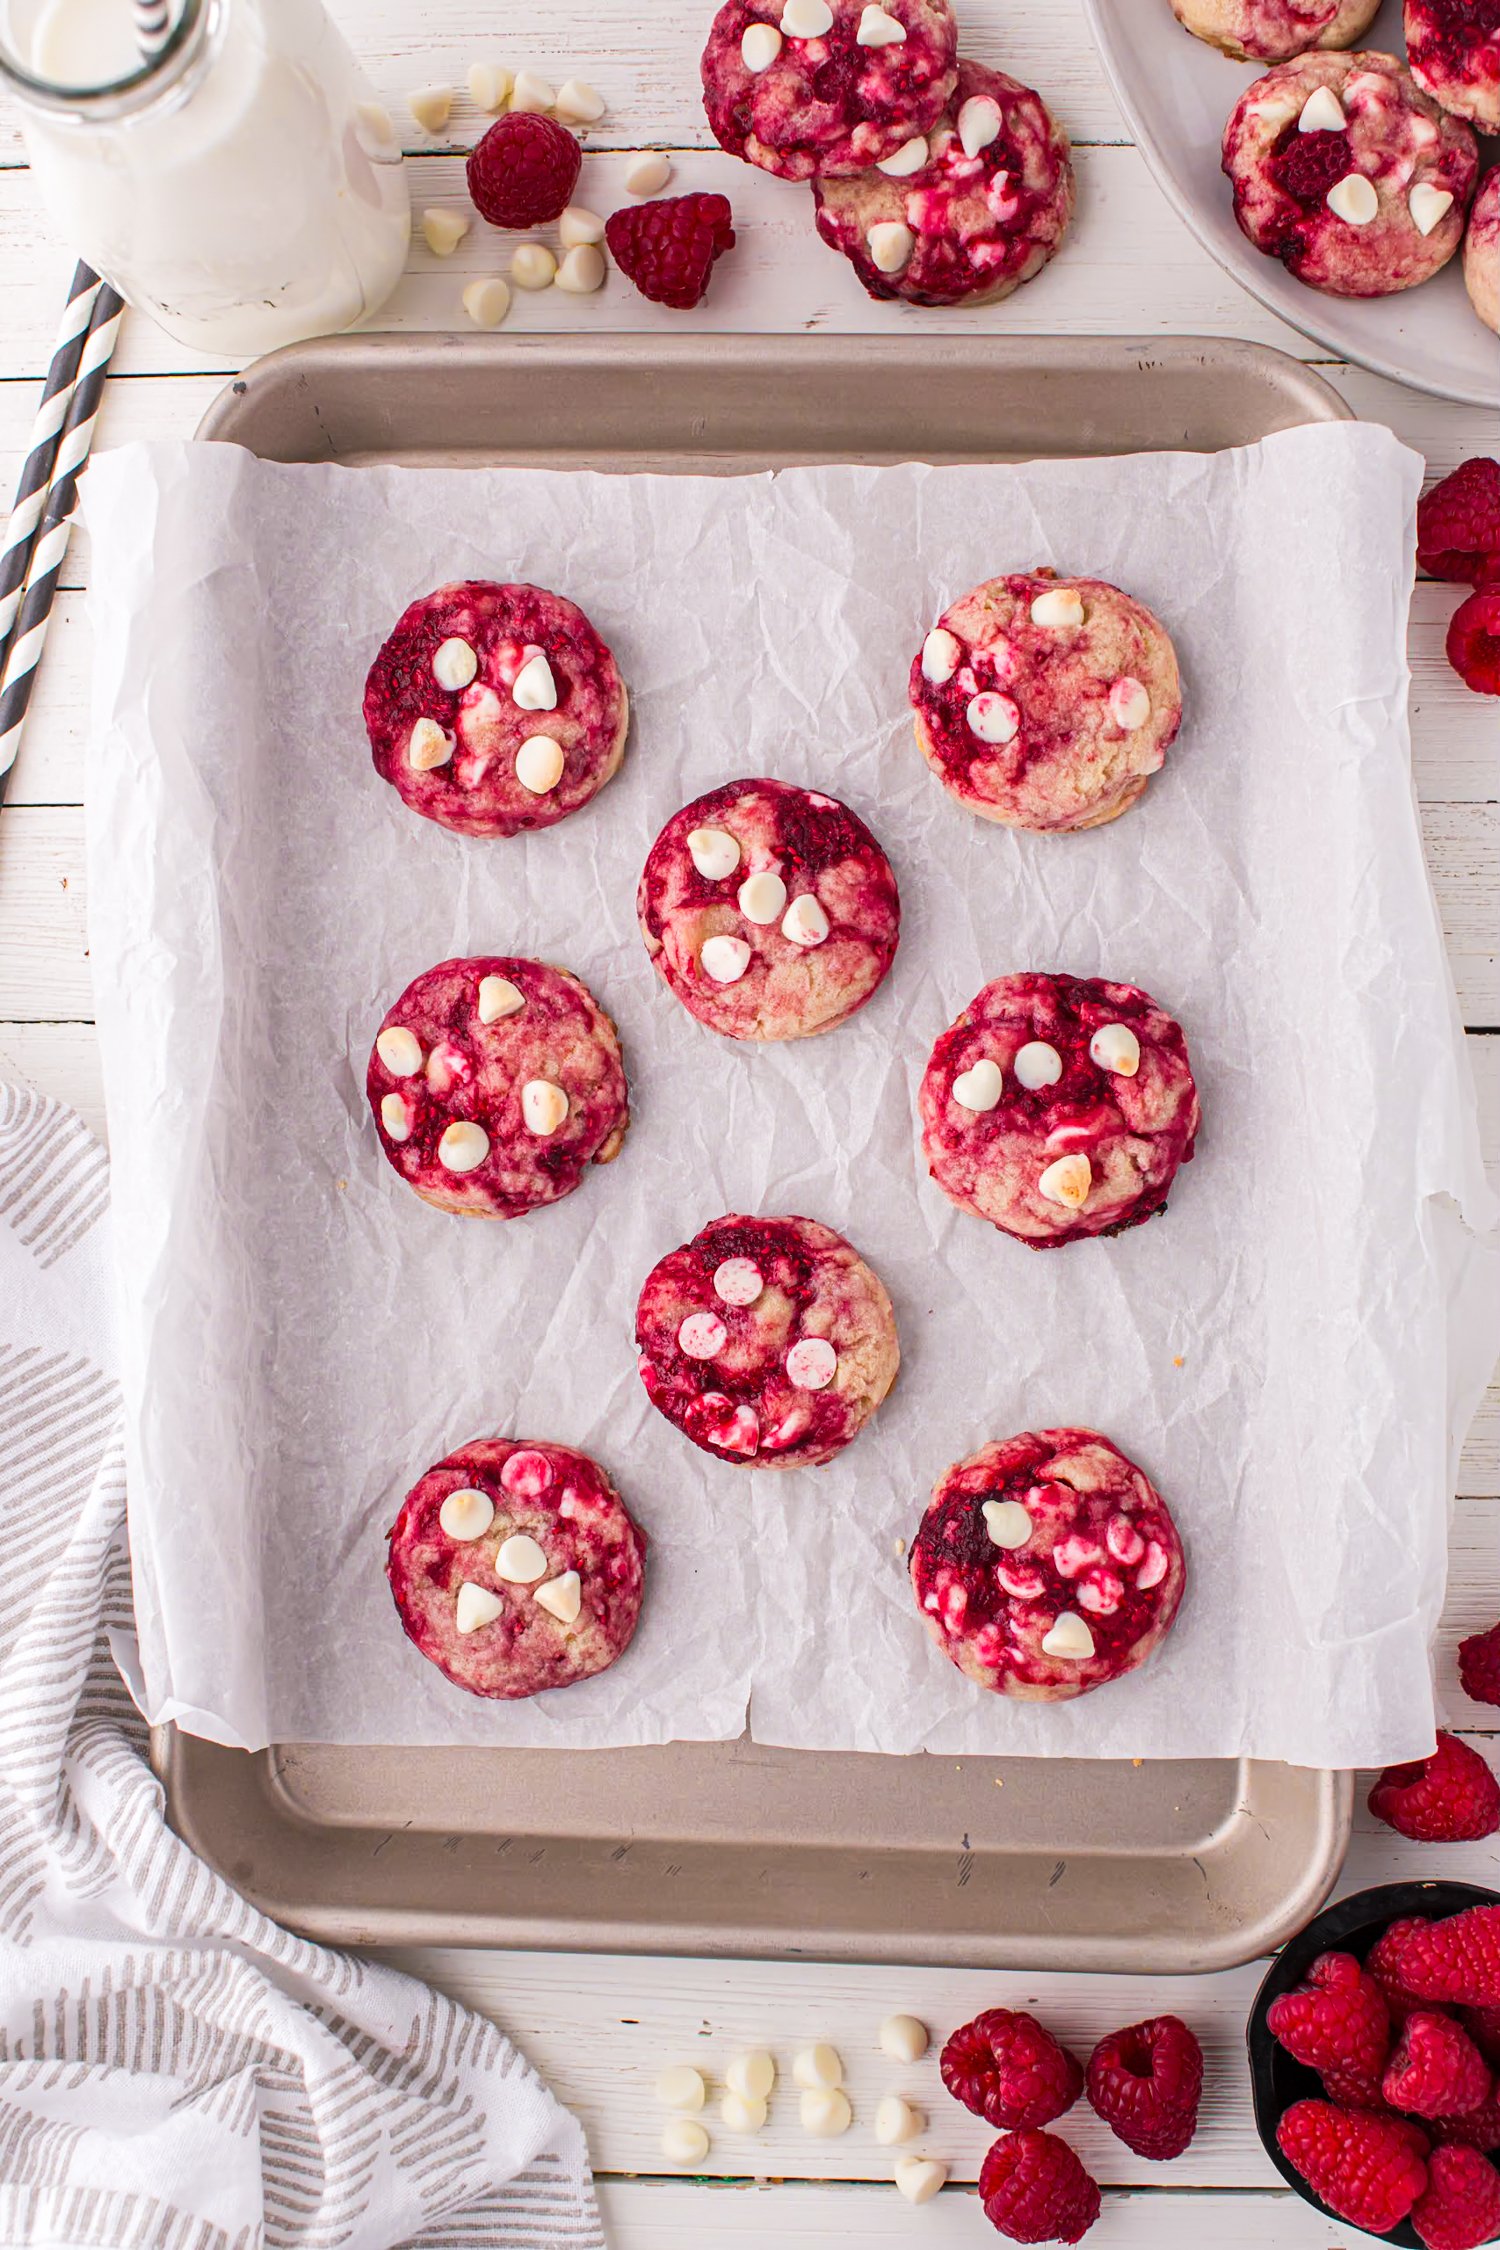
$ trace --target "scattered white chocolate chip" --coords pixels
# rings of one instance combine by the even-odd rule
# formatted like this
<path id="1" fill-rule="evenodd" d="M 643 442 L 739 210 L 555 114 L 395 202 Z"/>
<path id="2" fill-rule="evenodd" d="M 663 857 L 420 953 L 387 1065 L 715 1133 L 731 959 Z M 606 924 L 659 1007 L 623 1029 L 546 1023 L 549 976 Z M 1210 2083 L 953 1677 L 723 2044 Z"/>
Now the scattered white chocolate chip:
<path id="1" fill-rule="evenodd" d="M 706 2158 L 710 2146 L 708 2132 L 694 2119 L 679 2117 L 670 2121 L 663 2130 L 660 2143 L 663 2155 L 670 2164 L 682 2167 L 698 2164 Z"/>
<path id="2" fill-rule="evenodd" d="M 1038 1182 L 1039 1193 L 1048 1200 L 1075 1211 L 1086 1201 L 1092 1182 L 1092 1169 L 1088 1155 L 1076 1152 L 1061 1157 L 1044 1170 Z"/>
<path id="3" fill-rule="evenodd" d="M 413 1121 L 412 1111 L 404 1096 L 397 1092 L 389 1092 L 382 1099 L 380 1107 L 381 1121 L 387 1136 L 394 1142 L 403 1143 L 410 1138 Z"/>
<path id="4" fill-rule="evenodd" d="M 453 96 L 451 87 L 435 85 L 417 90 L 408 96 L 408 106 L 416 123 L 424 133 L 434 136 L 439 135 L 447 124 L 451 115 Z"/>
<path id="5" fill-rule="evenodd" d="M 927 137 L 916 135 L 904 143 L 889 157 L 879 162 L 876 168 L 888 177 L 899 178 L 909 177 L 924 168 L 929 161 L 930 151 Z"/>
<path id="6" fill-rule="evenodd" d="M 503 1612 L 504 1600 L 490 1589 L 465 1581 L 459 1589 L 456 1601 L 455 1618 L 456 1630 L 466 1636 L 493 1621 Z"/>
<path id="7" fill-rule="evenodd" d="M 530 292 L 545 289 L 552 285 L 557 271 L 557 260 L 550 248 L 540 243 L 529 241 L 520 244 L 513 253 L 510 269 L 510 279 L 517 286 Z"/>
<path id="8" fill-rule="evenodd" d="M 820 38 L 830 31 L 834 22 L 833 12 L 827 0 L 785 0 L 780 21 L 781 32 L 787 37 L 800 38 Z"/>
<path id="9" fill-rule="evenodd" d="M 1140 1047 L 1138 1037 L 1130 1027 L 1122 1023 L 1110 1023 L 1097 1029 L 1091 1038 L 1089 1051 L 1091 1060 L 1099 1067 L 1119 1075 L 1134 1077 L 1140 1068 Z"/>
<path id="10" fill-rule="evenodd" d="M 725 2070 L 725 2083 L 730 2090 L 748 2100 L 764 2103 L 769 2097 L 776 2080 L 776 2067 L 772 2054 L 763 2050 L 752 2050 L 734 2057 Z"/>
<path id="11" fill-rule="evenodd" d="M 1149 719 L 1151 707 L 1148 691 L 1138 679 L 1125 675 L 1116 679 L 1109 690 L 1108 705 L 1112 720 L 1125 732 L 1138 731 Z"/>
<path id="12" fill-rule="evenodd" d="M 838 1365 L 836 1351 L 824 1338 L 802 1338 L 787 1351 L 785 1363 L 788 1378 L 798 1390 L 817 1392 L 825 1389 L 833 1381 Z"/>
<path id="13" fill-rule="evenodd" d="M 541 650 L 534 650 L 518 672 L 512 686 L 512 699 L 516 707 L 527 710 L 554 710 L 557 703 L 557 690 L 554 676 L 546 656 Z"/>
<path id="14" fill-rule="evenodd" d="M 991 1058 L 980 1058 L 969 1069 L 955 1077 L 951 1090 L 955 1102 L 974 1113 L 985 1113 L 997 1106 L 1003 1094 L 1003 1072 Z"/>
<path id="15" fill-rule="evenodd" d="M 706 2086 L 702 2074 L 692 2066 L 675 2065 L 664 2068 L 655 2081 L 655 2098 L 663 2106 L 676 2111 L 696 2113 L 703 2109 L 706 2098 Z"/>
<path id="16" fill-rule="evenodd" d="M 897 2158 L 893 2167 L 894 2184 L 905 2199 L 918 2207 L 934 2199 L 946 2183 L 948 2176 L 948 2165 L 934 2159 L 910 2154 Z"/>
<path id="17" fill-rule="evenodd" d="M 440 1138 L 437 1151 L 438 1160 L 448 1171 L 458 1174 L 466 1174 L 475 1170 L 484 1162 L 489 1152 L 489 1138 L 483 1128 L 473 1121 L 459 1120 L 449 1124 Z"/>
<path id="18" fill-rule="evenodd" d="M 965 101 L 959 111 L 957 121 L 959 137 L 965 154 L 972 159 L 999 137 L 1002 119 L 1000 106 L 991 96 L 977 95 Z"/>
<path id="19" fill-rule="evenodd" d="M 565 764 L 565 755 L 561 746 L 554 738 L 544 734 L 537 734 L 526 738 L 518 748 L 515 764 L 516 778 L 529 793 L 540 796 L 549 793 L 561 780 Z"/>
<path id="20" fill-rule="evenodd" d="M 1054 1657 L 1072 1660 L 1084 1660 L 1094 1655 L 1095 1643 L 1087 1622 L 1075 1613 L 1065 1611 L 1059 1615 L 1049 1632 L 1043 1637 L 1040 1645 L 1044 1653 Z"/>
<path id="21" fill-rule="evenodd" d="M 828 2043 L 820 2042 L 796 2052 L 792 2068 L 793 2083 L 800 2089 L 811 2090 L 838 2088 L 842 2083 L 843 2071 L 842 2060 L 837 2050 Z"/>
<path id="22" fill-rule="evenodd" d="M 1013 1551 L 1025 1546 L 1032 1534 L 1033 1526 L 1031 1516 L 1022 1502 L 1011 1500 L 1001 1501 L 991 1499 L 982 1504 L 982 1513 L 990 1539 L 1002 1549 Z"/>
<path id="23" fill-rule="evenodd" d="M 908 2065 L 917 2061 L 928 2051 L 930 2036 L 926 2025 L 910 2014 L 898 2013 L 885 2018 L 879 2027 L 878 2043 L 882 2052 L 890 2058 Z"/>
<path id="24" fill-rule="evenodd" d="M 481 978 L 478 991 L 478 1012 L 481 1023 L 489 1025 L 520 1012 L 525 1007 L 525 995 L 512 980 L 496 973 Z"/>
<path id="25" fill-rule="evenodd" d="M 846 2094 L 838 2087 L 803 2091 L 799 2105 L 800 2121 L 804 2131 L 815 2137 L 836 2137 L 848 2130 L 852 2122 L 852 2109 Z"/>
<path id="26" fill-rule="evenodd" d="M 422 214 L 422 230 L 428 246 L 434 255 L 445 258 L 451 256 L 470 230 L 471 221 L 467 214 L 443 207 L 427 207 Z"/>
<path id="27" fill-rule="evenodd" d="M 770 68 L 780 54 L 783 42 L 780 30 L 772 23 L 756 22 L 747 26 L 742 36 L 741 55 L 744 66 L 751 74 L 758 75 Z"/>
<path id="28" fill-rule="evenodd" d="M 700 963 L 705 973 L 714 981 L 722 985 L 733 984 L 743 977 L 750 964 L 752 950 L 746 941 L 733 936 L 717 935 L 706 940 L 700 951 Z"/>
<path id="29" fill-rule="evenodd" d="M 915 248 L 915 234 L 903 221 L 878 221 L 867 231 L 866 242 L 871 260 L 879 272 L 890 274 L 900 273 L 910 261 Z"/>
<path id="30" fill-rule="evenodd" d="M 548 1137 L 560 1127 L 569 1114 L 569 1101 L 566 1092 L 552 1081 L 538 1078 L 526 1082 L 522 1089 L 521 1104 L 523 1119 L 528 1130 L 539 1137 Z"/>
<path id="31" fill-rule="evenodd" d="M 1054 587 L 1033 598 L 1030 607 L 1031 620 L 1038 626 L 1048 628 L 1075 628 L 1083 625 L 1085 613 L 1082 597 L 1075 587 Z"/>
<path id="32" fill-rule="evenodd" d="M 751 2099 L 731 2089 L 723 2097 L 720 2107 L 720 2115 L 727 2129 L 739 2133 L 752 2133 L 760 2131 L 766 2123 L 767 2105 L 764 2099 Z"/>
<path id="33" fill-rule="evenodd" d="M 562 1623 L 569 1625 L 576 1622 L 581 1612 L 582 1602 L 581 1578 L 577 1570 L 570 1570 L 538 1587 L 534 1598 L 539 1605 Z"/>
<path id="34" fill-rule="evenodd" d="M 423 717 L 416 720 L 408 745 L 407 758 L 409 766 L 416 771 L 429 771 L 448 762 L 452 756 L 455 745 L 454 738 L 431 718 Z"/>
<path id="35" fill-rule="evenodd" d="M 421 1043 L 410 1029 L 400 1025 L 389 1025 L 377 1035 L 376 1048 L 380 1061 L 395 1077 L 409 1077 L 421 1070 L 424 1058 Z"/>
<path id="36" fill-rule="evenodd" d="M 650 197 L 666 186 L 672 175 L 672 166 L 668 157 L 659 152 L 644 152 L 633 159 L 625 172 L 625 185 L 628 192 L 636 197 Z"/>
<path id="37" fill-rule="evenodd" d="M 475 650 L 461 638 L 451 636 L 440 644 L 432 659 L 433 675 L 439 686 L 450 692 L 460 692 L 473 682 L 478 670 L 478 659 Z"/>
<path id="38" fill-rule="evenodd" d="M 712 1360 L 727 1342 L 727 1330 L 722 1320 L 709 1311 L 687 1315 L 679 1327 L 677 1339 L 680 1350 L 689 1357 L 701 1360 Z"/>
<path id="39" fill-rule="evenodd" d="M 983 741 L 994 744 L 1003 744 L 1012 740 L 1018 731 L 1020 715 L 1017 706 L 1008 696 L 991 691 L 984 691 L 971 698 L 966 711 L 966 721 L 970 731 Z"/>
<path id="40" fill-rule="evenodd" d="M 904 26 L 875 0 L 870 0 L 863 10 L 856 34 L 857 44 L 867 48 L 879 48 L 907 42 L 907 32 Z"/>
<path id="41" fill-rule="evenodd" d="M 480 110 L 490 114 L 498 113 L 503 107 L 513 88 L 513 74 L 505 67 L 490 63 L 478 62 L 470 66 L 467 75 L 467 84 L 471 99 Z"/>
<path id="42" fill-rule="evenodd" d="M 1412 186 L 1408 196 L 1409 213 L 1420 234 L 1425 237 L 1431 234 L 1451 209 L 1455 199 L 1452 191 L 1437 187 L 1427 181 L 1420 181 Z"/>
<path id="43" fill-rule="evenodd" d="M 740 846 L 734 837 L 725 831 L 712 828 L 700 828 L 689 832 L 687 846 L 696 871 L 707 880 L 723 880 L 736 871 L 741 859 Z"/>
<path id="44" fill-rule="evenodd" d="M 792 900 L 781 922 L 782 934 L 791 942 L 805 948 L 815 947 L 823 943 L 829 935 L 830 923 L 821 902 L 812 893 L 802 893 Z"/>
<path id="45" fill-rule="evenodd" d="M 914 2139 L 924 2130 L 923 2116 L 899 2095 L 887 2095 L 878 2102 L 874 2115 L 874 2137 L 880 2146 L 896 2146 Z"/>
<path id="46" fill-rule="evenodd" d="M 605 236 L 605 220 L 596 213 L 582 205 L 569 205 L 562 213 L 558 222 L 559 239 L 564 249 L 601 245 Z"/>
<path id="47" fill-rule="evenodd" d="M 449 1494 L 440 1505 L 439 1518 L 441 1528 L 446 1535 L 456 1541 L 467 1542 L 480 1538 L 489 1530 L 495 1514 L 494 1505 L 485 1493 L 471 1488 L 463 1488 Z"/>
<path id="48" fill-rule="evenodd" d="M 1300 132 L 1307 133 L 1318 131 L 1342 131 L 1347 121 L 1342 105 L 1333 89 L 1328 86 L 1319 86 L 1309 95 L 1300 112 L 1298 123 Z"/>
<path id="49" fill-rule="evenodd" d="M 511 303 L 510 291 L 505 281 L 497 277 L 489 277 L 469 283 L 462 293 L 463 308 L 473 323 L 483 329 L 496 329 L 505 319 Z"/>
<path id="50" fill-rule="evenodd" d="M 786 906 L 787 896 L 785 883 L 779 875 L 769 870 L 763 870 L 747 877 L 738 889 L 737 900 L 740 911 L 755 925 L 767 926 L 777 921 Z"/>
<path id="51" fill-rule="evenodd" d="M 563 123 L 588 125 L 596 123 L 604 116 L 606 107 L 604 99 L 591 84 L 571 77 L 558 90 L 553 108 L 555 114 Z"/>
<path id="52" fill-rule="evenodd" d="M 1364 226 L 1376 217 L 1379 208 L 1377 192 L 1372 182 L 1361 173 L 1352 172 L 1337 182 L 1328 192 L 1325 199 L 1327 207 L 1340 219 L 1353 226 Z"/>
<path id="53" fill-rule="evenodd" d="M 928 633 L 923 645 L 921 664 L 923 676 L 931 685 L 940 686 L 946 684 L 956 672 L 962 656 L 961 644 L 952 633 L 941 627 L 937 627 Z"/>
<path id="54" fill-rule="evenodd" d="M 594 244 L 578 244 L 567 250 L 557 269 L 554 285 L 568 294 L 582 295 L 596 293 L 602 286 L 606 276 L 606 265 L 602 251 Z"/>
<path id="55" fill-rule="evenodd" d="M 764 1282 L 758 1267 L 748 1258 L 736 1257 L 722 1261 L 713 1275 L 714 1289 L 720 1300 L 732 1306 L 745 1307 L 754 1304 L 762 1293 Z"/>
<path id="56" fill-rule="evenodd" d="M 1013 1069 L 1018 1082 L 1026 1089 L 1034 1091 L 1057 1083 L 1062 1074 L 1062 1059 L 1056 1048 L 1046 1041 L 1031 1041 L 1022 1046 L 1014 1058 Z"/>
<path id="57" fill-rule="evenodd" d="M 495 1559 L 496 1576 L 507 1582 L 530 1585 L 545 1577 L 548 1566 L 545 1552 L 534 1538 L 524 1533 L 513 1533 L 502 1542 Z"/>
<path id="58" fill-rule="evenodd" d="M 523 69 L 514 78 L 510 92 L 510 106 L 512 110 L 546 115 L 554 108 L 557 97 L 552 85 L 538 73 Z"/>

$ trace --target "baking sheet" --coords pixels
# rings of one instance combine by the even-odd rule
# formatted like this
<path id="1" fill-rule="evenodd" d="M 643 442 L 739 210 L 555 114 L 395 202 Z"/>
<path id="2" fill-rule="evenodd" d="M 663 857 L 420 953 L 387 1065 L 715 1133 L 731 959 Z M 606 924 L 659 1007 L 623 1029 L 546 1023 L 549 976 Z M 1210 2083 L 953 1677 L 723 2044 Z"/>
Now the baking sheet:
<path id="1" fill-rule="evenodd" d="M 133 1350 L 132 1483 L 146 1686 L 152 1712 L 229 1739 L 614 1743 L 737 1734 L 785 1744 L 1111 1755 L 1251 1754 L 1341 1765 L 1418 1752 L 1432 1739 L 1425 1643 L 1441 1597 L 1449 1448 L 1489 1365 L 1493 1299 L 1449 1343 L 1447 1292 L 1477 1281 L 1441 1192 L 1488 1224 L 1456 1019 L 1411 808 L 1402 646 L 1418 462 L 1381 430 L 1293 431 L 1238 454 L 976 469 L 791 471 L 774 481 L 268 468 L 229 449 L 129 448 L 94 471 L 100 701 L 90 788 L 93 936 L 113 1140 L 134 1191 L 120 1250 Z M 1133 1236 L 1040 1259 L 954 1213 L 916 1173 L 910 1096 L 931 1039 L 989 974 L 1033 964 L 1137 978 L 1184 1019 L 1205 1096 L 1206 1136 L 1164 1219 Z M 944 1462 L 1001 1430 L 1070 1418 L 1099 1423 L 1155 1475 L 1180 1515 L 1194 1573 L 1182 1619 L 1153 1668 L 1069 1710 L 1029 1711 L 969 1691 L 919 1632 L 895 1548 Z M 988 571 L 1045 560 L 1121 578 L 1165 615 L 1184 657 L 1191 717 L 1168 769 L 1130 819 L 1088 838 L 1011 838 L 967 820 L 924 774 L 903 720 L 905 660 L 933 612 Z M 363 1056 L 389 995 L 443 953 L 507 947 L 567 960 L 621 1023 L 637 1120 L 621 1162 L 560 1208 L 501 1230 L 445 1220 L 399 1191 L 364 1119 Z M 655 987 L 630 917 L 635 873 L 661 820 L 712 781 L 755 769 L 837 789 L 873 821 L 902 877 L 907 933 L 891 984 L 852 1026 L 809 1046 L 754 1053 L 711 1040 Z M 364 666 L 402 604 L 434 581 L 471 572 L 550 579 L 582 601 L 618 652 L 637 710 L 627 770 L 589 812 L 539 840 L 477 847 L 412 821 L 368 769 L 357 713 Z M 461 1438 L 492 1428 L 559 1436 L 601 1454 L 654 1539 L 648 1610 L 631 1652 L 602 1680 L 520 1708 L 463 1703 L 396 1635 L 379 1571 L 381 1536 L 408 1482 Z M 696 1454 L 646 1407 L 629 1348 L 635 1288 L 660 1251 L 733 1204 L 810 1211 L 849 1232 L 893 1288 L 908 1361 L 897 1393 L 843 1461 L 804 1478 L 737 1472 Z"/>

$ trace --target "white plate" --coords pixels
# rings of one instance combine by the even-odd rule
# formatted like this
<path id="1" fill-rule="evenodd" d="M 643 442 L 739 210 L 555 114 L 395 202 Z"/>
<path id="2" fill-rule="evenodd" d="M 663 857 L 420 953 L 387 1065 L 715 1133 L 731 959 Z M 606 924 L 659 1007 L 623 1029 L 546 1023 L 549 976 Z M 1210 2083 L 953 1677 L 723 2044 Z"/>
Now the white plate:
<path id="1" fill-rule="evenodd" d="M 1100 54 L 1128 124 L 1162 189 L 1206 248 L 1260 302 L 1331 352 L 1416 388 L 1472 406 L 1500 407 L 1500 340 L 1477 319 L 1465 290 L 1458 256 L 1434 280 L 1408 292 L 1376 300 L 1344 300 L 1310 289 L 1248 243 L 1234 221 L 1230 187 L 1219 166 L 1223 126 L 1240 94 L 1266 66 L 1237 63 L 1182 30 L 1166 0 L 1083 0 Z M 1363 47 L 1403 55 L 1400 0 L 1386 0 Z"/>

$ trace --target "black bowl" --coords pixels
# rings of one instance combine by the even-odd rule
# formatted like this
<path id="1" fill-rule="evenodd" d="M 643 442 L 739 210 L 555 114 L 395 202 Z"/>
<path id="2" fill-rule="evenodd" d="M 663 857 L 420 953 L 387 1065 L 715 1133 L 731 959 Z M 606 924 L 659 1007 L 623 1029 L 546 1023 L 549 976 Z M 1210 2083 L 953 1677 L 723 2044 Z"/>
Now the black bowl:
<path id="1" fill-rule="evenodd" d="M 1500 1893 L 1463 1882 L 1436 1880 L 1385 1884 L 1343 1898 L 1314 1918 L 1277 1956 L 1258 1990 L 1246 2027 L 1255 2121 L 1261 2142 L 1280 2174 L 1314 2210 L 1348 2228 L 1315 2194 L 1280 2151 L 1275 2132 L 1283 2113 L 1300 2098 L 1326 2098 L 1319 2074 L 1293 2058 L 1273 2037 L 1265 2019 L 1274 1999 L 1300 1984 L 1313 1960 L 1327 1951 L 1349 1952 L 1362 1960 L 1391 1922 L 1411 1915 L 1439 1919 L 1475 1905 L 1500 1904 Z M 1387 2233 L 1368 2237 L 1413 2250 L 1424 2250 L 1412 2224 L 1404 2221 Z"/>

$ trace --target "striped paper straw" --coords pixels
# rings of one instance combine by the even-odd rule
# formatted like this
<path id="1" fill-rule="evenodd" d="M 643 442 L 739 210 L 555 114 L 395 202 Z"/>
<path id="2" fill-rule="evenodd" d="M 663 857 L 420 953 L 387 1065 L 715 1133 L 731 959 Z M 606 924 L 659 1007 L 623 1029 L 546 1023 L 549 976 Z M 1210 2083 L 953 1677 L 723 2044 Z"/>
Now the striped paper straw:
<path id="1" fill-rule="evenodd" d="M 101 281 L 88 264 L 80 262 L 75 270 L 33 428 L 30 447 L 17 488 L 13 509 L 0 548 L 0 667 L 19 611 L 32 550 L 46 505 L 60 440 Z"/>
<path id="2" fill-rule="evenodd" d="M 86 464 L 109 365 L 123 316 L 123 301 L 108 284 L 101 284 L 59 443 L 50 490 L 33 550 L 21 607 L 0 680 L 0 796 L 16 758 L 26 711 L 45 643 L 48 622 L 70 536 L 79 475 Z"/>
<path id="3" fill-rule="evenodd" d="M 134 32 L 137 45 L 144 59 L 151 59 L 165 46 L 171 29 L 171 0 L 134 0 Z"/>

